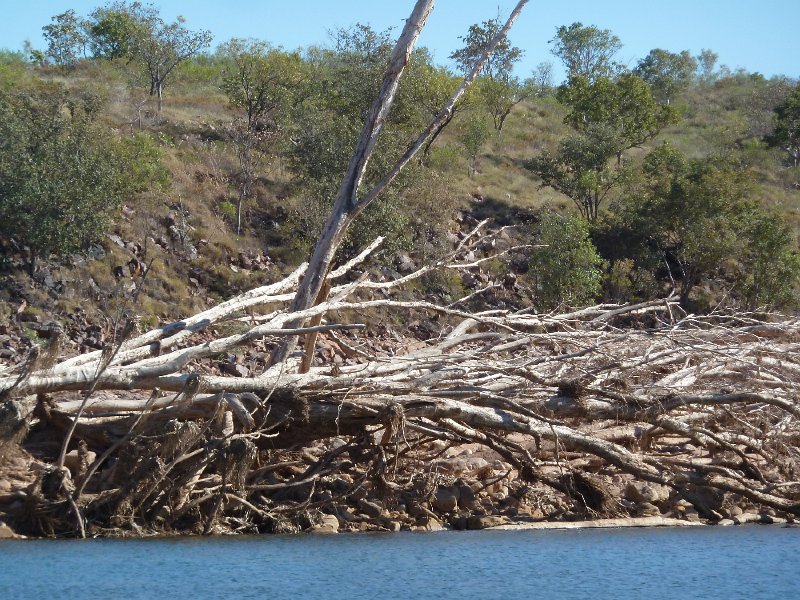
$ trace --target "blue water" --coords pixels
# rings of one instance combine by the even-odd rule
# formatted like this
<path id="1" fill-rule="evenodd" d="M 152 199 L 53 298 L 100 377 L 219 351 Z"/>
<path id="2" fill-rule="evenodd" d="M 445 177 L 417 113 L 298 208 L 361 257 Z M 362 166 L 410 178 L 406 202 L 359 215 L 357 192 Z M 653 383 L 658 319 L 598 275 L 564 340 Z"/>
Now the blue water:
<path id="1" fill-rule="evenodd" d="M 524 599 L 543 598 L 641 599 L 684 598 L 723 599 L 800 599 L 800 529 L 754 526 L 732 528 L 442 532 L 426 534 L 405 533 L 322 536 L 60 541 L 0 541 L 0 599 L 84 600 L 189 598 L 196 599 L 297 599 L 426 598 L 449 599 L 481 598 Z"/>

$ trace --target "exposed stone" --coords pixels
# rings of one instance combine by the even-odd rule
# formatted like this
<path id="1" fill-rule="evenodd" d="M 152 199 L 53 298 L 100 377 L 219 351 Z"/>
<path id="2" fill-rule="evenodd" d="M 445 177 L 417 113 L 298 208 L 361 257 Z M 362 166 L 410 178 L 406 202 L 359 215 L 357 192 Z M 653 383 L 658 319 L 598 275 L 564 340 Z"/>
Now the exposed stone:
<path id="1" fill-rule="evenodd" d="M 740 525 L 750 523 L 757 523 L 761 521 L 761 517 L 759 514 L 751 513 L 743 513 L 732 518 L 735 524 Z"/>
<path id="2" fill-rule="evenodd" d="M 441 487 L 441 486 L 436 489 L 432 502 L 433 507 L 437 512 L 444 513 L 449 513 L 454 511 L 458 505 L 458 498 L 451 487 Z"/>
<path id="3" fill-rule="evenodd" d="M 334 534 L 339 532 L 339 521 L 337 517 L 333 515 L 325 514 L 321 518 L 319 523 L 310 529 L 310 533 L 317 534 Z"/>
<path id="4" fill-rule="evenodd" d="M 6 524 L 0 520 L 0 539 L 25 539 L 25 536 L 18 534 Z"/>
<path id="5" fill-rule="evenodd" d="M 624 494 L 624 498 L 636 502 L 642 502 L 654 504 L 668 500 L 670 492 L 668 487 L 655 484 L 638 484 L 631 482 L 625 487 Z"/>
<path id="6" fill-rule="evenodd" d="M 477 530 L 504 525 L 510 521 L 507 518 L 495 515 L 490 515 L 482 516 L 474 515 L 469 517 L 467 523 L 467 528 L 471 530 Z"/>
<path id="7" fill-rule="evenodd" d="M 365 499 L 361 499 L 358 503 L 358 507 L 362 512 L 370 517 L 375 518 L 379 518 L 383 516 L 384 510 L 380 505 L 375 502 L 371 502 Z"/>
<path id="8" fill-rule="evenodd" d="M 457 485 L 458 495 L 458 507 L 464 510 L 474 510 L 477 505 L 477 499 L 475 494 L 471 487 L 464 483 L 459 484 L 461 485 Z"/>

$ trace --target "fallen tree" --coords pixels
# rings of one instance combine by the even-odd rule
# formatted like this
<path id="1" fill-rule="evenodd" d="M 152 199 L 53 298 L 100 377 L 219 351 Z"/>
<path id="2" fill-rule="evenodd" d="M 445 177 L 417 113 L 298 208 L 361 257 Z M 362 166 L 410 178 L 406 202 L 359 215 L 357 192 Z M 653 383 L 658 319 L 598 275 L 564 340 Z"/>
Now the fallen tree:
<path id="1" fill-rule="evenodd" d="M 600 305 L 558 315 L 498 309 L 475 311 L 418 300 L 398 300 L 393 292 L 435 269 L 478 270 L 492 256 L 476 259 L 472 249 L 486 246 L 485 222 L 478 225 L 442 260 L 392 281 L 353 273 L 381 241 L 338 269 L 330 268 L 346 227 L 378 195 L 436 131 L 526 2 L 521 1 L 462 87 L 376 188 L 359 195 L 360 182 L 411 50 L 433 2 L 420 0 L 399 37 L 380 95 L 373 106 L 328 223 L 309 262 L 281 281 L 246 292 L 199 314 L 137 335 L 135 319 L 119 320 L 104 350 L 62 358 L 58 332 L 20 364 L 0 371 L 0 467 L 6 487 L 0 490 L 0 516 L 31 535 L 105 535 L 149 532 L 288 531 L 311 527 L 431 528 L 445 520 L 458 527 L 481 527 L 502 522 L 498 515 L 536 519 L 669 515 L 718 521 L 743 510 L 774 520 L 800 514 L 800 483 L 798 476 L 798 319 L 750 314 L 686 315 L 672 298 L 628 306 Z M 370 331 L 353 317 L 384 310 L 438 316 L 439 330 L 421 340 L 403 337 L 379 355 L 368 343 Z M 249 344 L 272 353 L 260 375 L 223 371 L 213 358 Z M 318 334 L 340 361 L 312 361 Z M 294 351 L 298 335 L 305 335 L 305 356 Z M 238 333 L 218 335 L 222 323 L 236 325 Z"/>

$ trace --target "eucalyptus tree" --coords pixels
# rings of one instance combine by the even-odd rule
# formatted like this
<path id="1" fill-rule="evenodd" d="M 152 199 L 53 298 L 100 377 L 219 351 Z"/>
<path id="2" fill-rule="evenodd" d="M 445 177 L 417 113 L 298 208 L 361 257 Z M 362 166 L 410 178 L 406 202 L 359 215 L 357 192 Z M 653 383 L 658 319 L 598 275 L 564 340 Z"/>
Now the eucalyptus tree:
<path id="1" fill-rule="evenodd" d="M 551 52 L 563 62 L 567 70 L 568 78 L 585 77 L 590 83 L 599 77 L 611 77 L 620 70 L 620 66 L 614 62 L 614 58 L 622 46 L 620 39 L 609 30 L 599 28 L 593 25 L 585 26 L 580 22 L 575 22 L 568 26 L 561 26 L 557 29 L 556 36 L 549 41 L 552 45 Z"/>
<path id="2" fill-rule="evenodd" d="M 675 95 L 688 88 L 691 83 L 698 66 L 697 60 L 686 50 L 679 53 L 674 53 L 658 48 L 650 51 L 648 55 L 640 61 L 633 72 L 650 85 L 654 97 L 661 103 L 669 104 Z"/>

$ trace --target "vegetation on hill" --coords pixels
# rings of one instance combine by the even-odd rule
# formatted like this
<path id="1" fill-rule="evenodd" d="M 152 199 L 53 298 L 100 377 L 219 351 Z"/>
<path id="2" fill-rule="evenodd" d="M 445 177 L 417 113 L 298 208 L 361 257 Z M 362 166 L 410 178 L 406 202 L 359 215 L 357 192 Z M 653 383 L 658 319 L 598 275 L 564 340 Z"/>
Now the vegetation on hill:
<path id="1" fill-rule="evenodd" d="M 0 239 L 3 315 L 21 303 L 68 315 L 79 303 L 90 312 L 106 310 L 136 286 L 129 283 L 151 265 L 147 283 L 126 301 L 148 322 L 178 317 L 241 289 L 275 278 L 305 259 L 330 206 L 370 102 L 378 90 L 392 44 L 390 35 L 362 24 L 333 32 L 327 43 L 290 53 L 264 40 L 230 40 L 203 54 L 212 37 L 180 20 L 168 24 L 152 6 L 115 0 L 82 17 L 68 10 L 43 26 L 48 48 L 0 55 Z M 795 308 L 798 294 L 797 81 L 717 67 L 715 53 L 705 49 L 699 56 L 654 49 L 630 71 L 614 61 L 621 42 L 611 31 L 576 23 L 557 28 L 552 53 L 568 67 L 568 80 L 554 87 L 547 62 L 524 80 L 511 74 L 522 50 L 507 41 L 420 160 L 392 185 L 387 196 L 360 216 L 339 253 L 346 259 L 381 234 L 388 237 L 375 266 L 392 270 L 446 253 L 466 216 L 493 217 L 523 243 L 551 246 L 512 257 L 510 265 L 492 267 L 518 276 L 515 301 L 542 309 L 607 300 L 644 300 L 676 291 L 684 304 L 702 310 L 724 302 L 751 308 Z M 394 161 L 458 85 L 458 78 L 423 49 L 416 51 L 362 186 L 369 186 Z M 464 70 L 500 25 L 493 19 L 470 27 L 452 58 Z M 472 292 L 460 281 L 427 278 L 422 291 L 454 299 Z M 563 261 L 575 243 L 583 259 Z"/>

